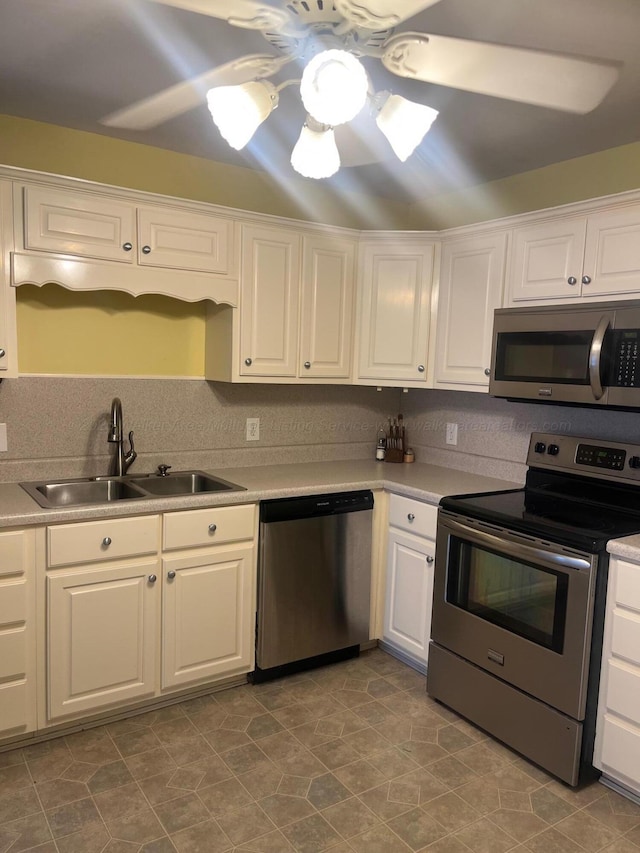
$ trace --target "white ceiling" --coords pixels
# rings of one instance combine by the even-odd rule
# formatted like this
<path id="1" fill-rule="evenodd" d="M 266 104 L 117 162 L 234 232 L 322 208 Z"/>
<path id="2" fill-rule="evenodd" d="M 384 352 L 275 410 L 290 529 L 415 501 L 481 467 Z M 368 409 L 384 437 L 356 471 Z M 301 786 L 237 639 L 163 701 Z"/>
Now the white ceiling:
<path id="1" fill-rule="evenodd" d="M 244 54 L 274 52 L 259 32 L 239 29 L 212 18 L 142 0 L 0 0 L 0 112 L 126 139 L 223 162 L 269 171 L 285 184 L 294 175 L 288 160 L 305 115 L 294 86 L 281 92 L 280 104 L 243 152 L 233 152 L 219 136 L 204 105 L 146 132 L 119 131 L 99 124 L 100 117 Z M 407 80 L 390 75 L 376 60 L 364 60 L 376 90 L 385 88 L 438 108 L 441 114 L 427 138 L 406 164 L 398 164 L 383 138 L 374 140 L 372 153 L 383 163 L 346 168 L 328 182 L 332 185 L 410 201 L 540 167 L 558 161 L 640 140 L 640 0 L 442 0 L 398 28 L 622 61 L 620 78 L 603 103 L 590 114 L 581 116 Z M 351 139 L 351 149 L 359 157 L 375 133 L 362 140 Z M 273 82 L 287 79 L 286 69 Z"/>

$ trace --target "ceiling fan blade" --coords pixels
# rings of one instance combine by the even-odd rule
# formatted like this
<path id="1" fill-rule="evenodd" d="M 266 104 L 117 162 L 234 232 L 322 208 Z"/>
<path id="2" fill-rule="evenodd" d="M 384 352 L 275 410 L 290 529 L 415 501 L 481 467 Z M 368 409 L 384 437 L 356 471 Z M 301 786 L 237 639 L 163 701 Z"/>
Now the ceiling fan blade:
<path id="1" fill-rule="evenodd" d="M 134 130 L 147 130 L 206 103 L 206 93 L 211 87 L 221 85 L 238 85 L 252 80 L 271 76 L 291 60 L 290 56 L 275 57 L 256 53 L 217 67 L 199 76 L 173 86 L 165 90 L 108 115 L 99 121 L 103 125 Z"/>
<path id="2" fill-rule="evenodd" d="M 158 3 L 224 20 L 233 26 L 261 30 L 280 30 L 291 24 L 291 17 L 286 11 L 257 0 L 152 0 Z"/>
<path id="3" fill-rule="evenodd" d="M 581 114 L 591 111 L 602 101 L 617 79 L 621 64 L 586 58 L 420 33 L 402 33 L 388 39 L 383 48 L 382 62 L 388 70 L 400 76 L 483 94 Z"/>
<path id="4" fill-rule="evenodd" d="M 335 8 L 345 19 L 357 26 L 365 29 L 378 30 L 392 28 L 438 2 L 441 0 L 335 0 Z"/>

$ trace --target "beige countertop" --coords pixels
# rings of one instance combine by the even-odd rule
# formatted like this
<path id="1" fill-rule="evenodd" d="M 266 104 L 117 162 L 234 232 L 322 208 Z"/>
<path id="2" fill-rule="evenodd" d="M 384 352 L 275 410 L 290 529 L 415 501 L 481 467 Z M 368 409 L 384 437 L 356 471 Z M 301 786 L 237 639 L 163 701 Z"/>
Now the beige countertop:
<path id="1" fill-rule="evenodd" d="M 444 495 L 480 492 L 518 488 L 521 484 L 428 464 L 394 464 L 365 460 L 352 461 L 300 463 L 281 465 L 217 469 L 209 472 L 244 487 L 244 491 L 213 493 L 191 496 L 127 500 L 88 506 L 79 506 L 60 509 L 43 509 L 16 483 L 0 483 L 0 528 L 85 520 L 244 503 L 291 496 L 367 488 L 384 489 L 436 504 Z"/>
<path id="2" fill-rule="evenodd" d="M 607 544 L 607 549 L 612 555 L 640 563 L 640 535 L 632 535 L 616 540 L 612 540 Z"/>

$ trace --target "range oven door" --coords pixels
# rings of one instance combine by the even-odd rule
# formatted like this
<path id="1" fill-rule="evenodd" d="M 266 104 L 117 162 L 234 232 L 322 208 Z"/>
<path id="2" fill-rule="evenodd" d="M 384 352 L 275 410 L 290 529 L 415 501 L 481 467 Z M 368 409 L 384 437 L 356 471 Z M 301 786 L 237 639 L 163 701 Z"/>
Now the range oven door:
<path id="1" fill-rule="evenodd" d="M 595 584 L 598 556 L 580 552 L 442 510 L 439 514 L 436 554 L 432 630 L 432 641 L 502 680 L 577 720 L 584 720 L 588 678 Z"/>

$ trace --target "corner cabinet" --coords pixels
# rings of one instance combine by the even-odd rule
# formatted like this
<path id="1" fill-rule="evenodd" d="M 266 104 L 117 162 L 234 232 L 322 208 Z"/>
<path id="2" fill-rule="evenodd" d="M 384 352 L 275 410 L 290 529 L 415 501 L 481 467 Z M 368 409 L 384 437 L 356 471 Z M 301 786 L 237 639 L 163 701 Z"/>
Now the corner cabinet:
<path id="1" fill-rule="evenodd" d="M 640 203 L 595 212 L 586 216 L 560 217 L 552 220 L 515 229 L 509 271 L 508 304 L 533 303 L 545 304 L 557 300 L 623 299 L 639 293 L 640 261 Z"/>
<path id="2" fill-rule="evenodd" d="M 209 306 L 207 316 L 205 375 L 207 379 L 242 382 L 300 382 L 321 380 L 339 383 L 349 381 L 351 374 L 354 299 L 355 239 L 319 233 L 307 233 L 288 228 L 245 224 L 242 229 L 242 241 L 239 310 L 232 312 L 223 306 Z"/>
<path id="3" fill-rule="evenodd" d="M 613 557 L 610 565 L 600 687 L 594 755 L 594 765 L 602 771 L 604 779 L 610 784 L 635 797 L 640 797 L 640 565 Z"/>
<path id="4" fill-rule="evenodd" d="M 489 235 L 444 242 L 442 251 L 437 320 L 434 387 L 472 391 L 487 391 L 489 382 L 493 319 L 493 311 L 502 305 L 508 235 L 505 231 Z"/>
<path id="5" fill-rule="evenodd" d="M 357 377 L 366 384 L 404 384 L 427 387 L 429 377 L 428 364 L 428 350 L 431 325 L 431 296 L 436 246 L 422 235 L 403 238 L 396 237 L 392 240 L 382 237 L 375 242 L 362 242 L 360 255 L 359 346 Z"/>
<path id="6" fill-rule="evenodd" d="M 389 503 L 389 519 L 384 623 L 382 645 L 390 652 L 421 671 L 426 671 L 430 635 L 434 572 L 437 506 L 392 494 Z"/>
<path id="7" fill-rule="evenodd" d="M 11 287 L 11 251 L 13 247 L 13 224 L 12 185 L 10 181 L 0 180 L 0 379 L 17 376 L 18 369 L 17 360 L 16 312 L 15 289 Z"/>

